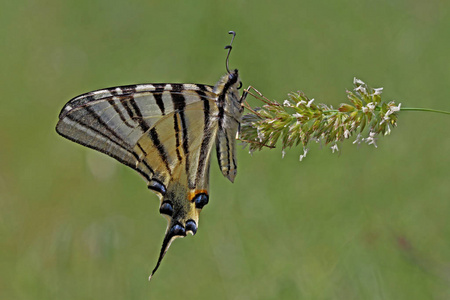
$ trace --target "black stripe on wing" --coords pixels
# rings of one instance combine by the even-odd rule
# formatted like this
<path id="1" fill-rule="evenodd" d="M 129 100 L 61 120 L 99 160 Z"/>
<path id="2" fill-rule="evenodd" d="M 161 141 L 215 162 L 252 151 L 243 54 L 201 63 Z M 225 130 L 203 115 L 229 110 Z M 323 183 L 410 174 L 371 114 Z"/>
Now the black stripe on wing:
<path id="1" fill-rule="evenodd" d="M 168 155 L 166 150 L 164 146 L 160 141 L 158 134 L 155 128 L 154 127 L 149 131 L 149 135 L 154 145 L 158 151 L 160 155 L 162 161 L 163 161 L 170 176 L 173 174 L 169 165 Z"/>
<path id="2" fill-rule="evenodd" d="M 211 143 L 213 143 L 212 136 L 212 129 L 211 125 L 212 121 L 210 117 L 210 105 L 209 101 L 203 101 L 204 109 L 204 127 L 202 143 L 200 149 L 199 159 L 198 164 L 196 178 L 196 183 L 200 181 L 200 180 L 205 174 L 205 168 L 208 162 L 207 159 L 208 153 L 211 148 Z M 201 99 L 205 99 L 200 93 L 199 94 Z"/>
<path id="3" fill-rule="evenodd" d="M 128 101 L 133 108 L 134 112 L 136 113 L 136 117 L 132 119 L 138 120 L 137 121 L 143 132 L 147 132 L 150 128 L 150 127 L 144 119 L 140 109 L 137 105 L 135 99 L 134 101 L 134 97 L 130 97 Z"/>
<path id="4" fill-rule="evenodd" d="M 134 128 L 134 126 L 130 123 L 129 122 L 123 113 L 119 108 L 117 104 L 112 98 L 105 99 L 114 109 L 119 116 L 121 120 L 124 124 L 130 128 Z M 130 114 L 131 112 L 127 110 L 129 117 L 129 119 L 132 119 L 132 115 Z M 122 106 L 124 106 L 124 105 L 121 101 Z"/>
<path id="5" fill-rule="evenodd" d="M 162 98 L 162 94 L 164 91 L 164 87 L 160 86 L 157 86 L 154 93 L 154 96 L 157 104 L 160 109 L 162 115 L 164 116 L 165 114 L 165 108 L 164 103 Z"/>
<path id="6" fill-rule="evenodd" d="M 174 122 L 175 139 L 176 147 L 176 153 L 178 161 L 181 161 L 182 159 L 179 148 L 180 148 L 181 143 L 180 140 L 181 139 L 180 134 L 180 127 L 178 119 L 178 114 L 176 113 L 175 112 L 173 116 Z"/>
<path id="7" fill-rule="evenodd" d="M 184 153 L 185 161 L 185 170 L 186 174 L 189 174 L 190 167 L 189 148 L 189 138 L 187 124 L 185 114 L 186 101 L 184 97 L 181 93 L 171 93 L 172 101 L 175 113 L 179 116 L 181 122 L 182 136 L 182 141 L 181 145 Z M 189 182 L 190 188 L 193 188 L 193 184 Z"/>

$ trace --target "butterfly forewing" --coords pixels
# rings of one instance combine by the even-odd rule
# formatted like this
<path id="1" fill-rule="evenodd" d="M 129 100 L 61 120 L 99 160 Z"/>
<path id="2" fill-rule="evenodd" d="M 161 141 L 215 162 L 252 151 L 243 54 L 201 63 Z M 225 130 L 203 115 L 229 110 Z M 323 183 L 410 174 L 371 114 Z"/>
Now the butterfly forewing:
<path id="1" fill-rule="evenodd" d="M 188 97 L 182 97 L 185 101 L 184 107 L 196 102 L 209 101 L 214 101 L 212 87 L 201 85 L 165 84 L 147 84 L 110 88 L 84 94 L 73 99 L 67 103 L 61 112 L 57 128 L 58 133 L 80 144 L 96 149 L 113 157 L 125 164 L 137 170 L 149 181 L 152 176 L 152 168 L 148 166 L 137 166 L 140 160 L 139 151 L 135 151 L 136 142 L 161 119 L 173 113 L 177 107 L 177 103 L 182 93 L 188 93 Z"/>

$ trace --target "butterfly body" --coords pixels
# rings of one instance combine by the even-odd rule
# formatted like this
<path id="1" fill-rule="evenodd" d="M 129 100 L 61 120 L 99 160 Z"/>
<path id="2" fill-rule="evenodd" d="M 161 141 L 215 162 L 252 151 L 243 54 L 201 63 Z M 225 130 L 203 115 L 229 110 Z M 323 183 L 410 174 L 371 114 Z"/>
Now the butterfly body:
<path id="1" fill-rule="evenodd" d="M 211 151 L 215 143 L 219 166 L 223 175 L 233 182 L 236 175 L 235 137 L 238 131 L 242 113 L 242 102 L 244 97 L 240 96 L 238 90 L 240 83 L 238 71 L 234 70 L 223 76 L 214 87 L 200 84 L 145 84 L 108 88 L 84 94 L 70 100 L 62 109 L 56 129 L 59 134 L 71 140 L 104 153 L 137 171 L 146 180 L 148 187 L 160 197 L 160 211 L 169 221 L 158 261 L 152 275 L 156 270 L 173 240 L 178 237 L 184 237 L 187 233 L 196 234 L 198 226 L 199 216 L 202 209 L 209 201 L 209 175 Z"/>

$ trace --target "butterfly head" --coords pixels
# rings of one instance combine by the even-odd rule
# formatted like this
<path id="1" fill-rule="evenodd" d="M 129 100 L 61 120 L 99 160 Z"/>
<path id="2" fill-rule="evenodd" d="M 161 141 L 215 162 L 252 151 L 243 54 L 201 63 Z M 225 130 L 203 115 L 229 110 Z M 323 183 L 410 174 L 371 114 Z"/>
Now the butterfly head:
<path id="1" fill-rule="evenodd" d="M 224 107 L 225 111 L 231 110 L 228 113 L 234 114 L 233 109 L 234 105 L 239 111 L 241 108 L 241 98 L 239 94 L 239 89 L 243 86 L 237 69 L 234 69 L 225 75 L 218 81 L 214 87 L 214 92 L 218 97 L 218 107 Z"/>
<path id="2" fill-rule="evenodd" d="M 236 69 L 231 72 L 228 73 L 228 80 L 230 84 L 232 90 L 238 90 L 242 88 L 242 82 L 241 82 L 238 74 L 238 70 Z"/>

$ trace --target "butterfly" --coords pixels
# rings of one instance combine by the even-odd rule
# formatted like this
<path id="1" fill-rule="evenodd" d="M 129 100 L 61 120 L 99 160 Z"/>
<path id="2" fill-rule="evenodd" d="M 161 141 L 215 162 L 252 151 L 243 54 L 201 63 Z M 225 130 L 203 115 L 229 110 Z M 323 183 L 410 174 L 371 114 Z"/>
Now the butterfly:
<path id="1" fill-rule="evenodd" d="M 230 71 L 228 64 L 232 43 L 236 34 L 230 31 L 233 36 L 229 45 L 224 48 L 228 50 L 226 61 L 227 74 L 222 76 L 214 86 L 199 84 L 140 84 L 107 88 L 83 94 L 72 99 L 62 108 L 56 130 L 62 136 L 77 143 L 104 153 L 137 171 L 146 181 L 149 189 L 156 193 L 160 200 L 159 212 L 168 219 L 168 223 L 158 260 L 149 278 L 154 275 L 171 244 L 176 238 L 184 237 L 189 233 L 193 235 L 197 232 L 200 212 L 209 201 L 209 180 L 210 160 L 212 149 L 215 143 L 219 166 L 224 176 L 233 182 L 236 175 L 236 144 L 235 139 L 239 129 L 246 92 L 241 97 L 238 90 L 242 86 L 237 69 Z"/>

